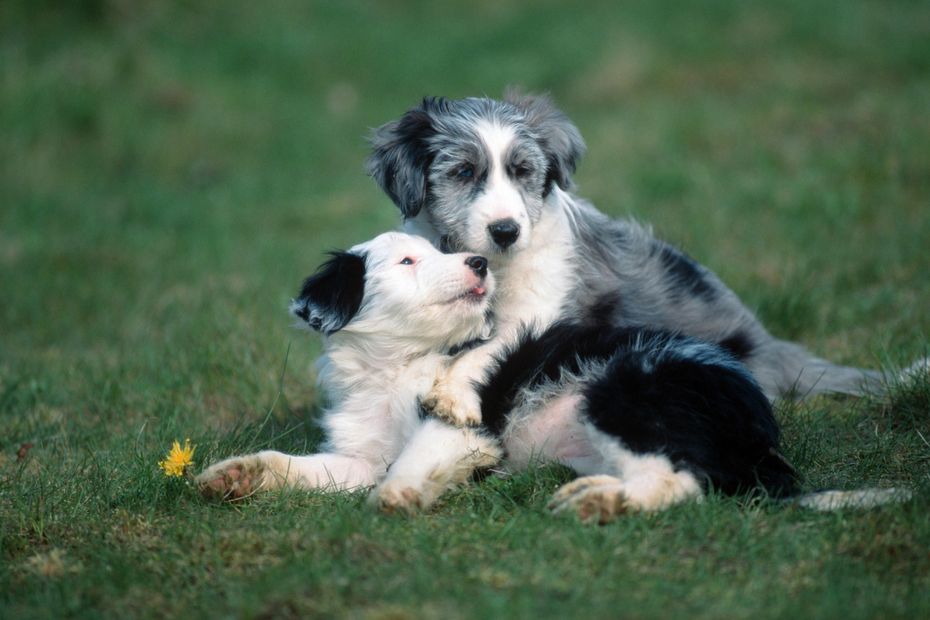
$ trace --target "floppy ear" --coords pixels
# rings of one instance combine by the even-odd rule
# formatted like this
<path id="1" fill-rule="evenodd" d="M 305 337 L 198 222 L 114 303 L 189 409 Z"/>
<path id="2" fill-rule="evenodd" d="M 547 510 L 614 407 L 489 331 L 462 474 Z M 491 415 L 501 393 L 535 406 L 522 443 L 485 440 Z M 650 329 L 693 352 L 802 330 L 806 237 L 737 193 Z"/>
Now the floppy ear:
<path id="1" fill-rule="evenodd" d="M 409 111 L 397 121 L 390 122 L 375 130 L 370 138 L 372 152 L 367 161 L 367 171 L 400 209 L 405 219 L 416 216 L 425 204 L 428 192 L 427 171 L 434 155 L 429 150 L 428 139 L 436 133 L 430 111 L 443 105 L 443 99 L 425 98 L 420 106 Z"/>
<path id="2" fill-rule="evenodd" d="M 334 252 L 331 259 L 322 265 L 315 274 L 305 280 L 299 297 L 292 302 L 290 309 L 292 314 L 306 322 L 310 328 L 328 335 L 345 327 L 357 313 L 361 305 L 364 293 L 365 265 L 365 255 L 342 252 Z"/>
<path id="3" fill-rule="evenodd" d="M 548 195 L 554 182 L 562 189 L 570 189 L 572 185 L 571 176 L 575 171 L 577 163 L 584 154 L 586 146 L 576 126 L 569 120 L 567 116 L 555 107 L 547 95 L 523 95 L 514 90 L 509 90 L 505 94 L 505 100 L 524 112 L 527 124 L 533 129 L 548 161 L 546 184 L 544 195 Z"/>

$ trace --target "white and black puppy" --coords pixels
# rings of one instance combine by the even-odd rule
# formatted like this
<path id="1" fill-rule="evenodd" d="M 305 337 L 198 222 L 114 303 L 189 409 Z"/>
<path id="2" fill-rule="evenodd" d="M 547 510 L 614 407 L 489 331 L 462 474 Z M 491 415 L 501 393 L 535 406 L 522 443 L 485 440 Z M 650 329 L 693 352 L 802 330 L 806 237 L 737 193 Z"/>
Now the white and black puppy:
<path id="1" fill-rule="evenodd" d="M 728 495 L 761 492 L 772 498 L 789 499 L 811 509 L 826 510 L 848 507 L 868 507 L 909 498 L 907 490 L 877 489 L 799 494 L 795 471 L 779 451 L 779 429 L 769 401 L 746 367 L 721 347 L 681 335 L 635 328 L 615 328 L 571 322 L 558 322 L 536 334 L 531 329 L 494 361 L 487 381 L 479 387 L 484 424 L 502 441 L 508 466 L 519 470 L 535 459 L 566 464 L 582 476 L 558 489 L 549 507 L 556 512 L 576 513 L 583 519 L 604 523 L 623 513 L 660 510 L 685 501 L 698 501 L 711 489 Z"/>
<path id="2" fill-rule="evenodd" d="M 565 464 L 583 476 L 559 488 L 550 504 L 551 510 L 578 514 L 582 519 L 604 523 L 623 513 L 660 510 L 688 500 L 698 501 L 711 489 L 730 495 L 760 491 L 772 498 L 790 499 L 805 507 L 822 510 L 850 507 L 868 507 L 911 497 L 907 491 L 892 489 L 823 492 L 800 495 L 795 471 L 779 451 L 779 429 L 768 399 L 744 365 L 721 347 L 680 335 L 632 328 L 614 328 L 559 321 L 537 335 L 530 330 L 494 362 L 488 380 L 479 387 L 484 424 L 503 441 L 508 467 L 520 469 L 535 459 Z"/>
<path id="3" fill-rule="evenodd" d="M 517 340 L 524 324 L 540 330 L 561 319 L 625 327 L 644 327 L 681 333 L 724 346 L 748 366 L 769 399 L 792 392 L 805 396 L 825 392 L 861 393 L 881 391 L 883 385 L 881 372 L 839 366 L 813 356 L 800 345 L 774 338 L 732 292 L 713 273 L 634 222 L 609 218 L 572 193 L 572 174 L 586 147 L 576 127 L 543 96 L 509 96 L 503 101 L 481 98 L 455 99 L 427 98 L 400 118 L 374 131 L 368 171 L 401 210 L 407 231 L 428 237 L 437 247 L 486 255 L 498 280 L 498 293 L 493 307 L 497 332 L 494 340 L 458 360 L 424 401 L 425 407 L 456 423 L 478 423 L 481 405 L 471 385 L 483 380 L 494 355 Z"/>
<path id="4" fill-rule="evenodd" d="M 429 390 L 448 349 L 488 335 L 489 325 L 486 315 L 494 283 L 484 258 L 471 254 L 442 254 L 422 238 L 399 233 L 386 233 L 341 253 L 337 253 L 306 281 L 290 311 L 306 325 L 324 335 L 325 354 L 319 362 L 319 380 L 332 402 L 321 420 L 327 439 L 322 453 L 299 456 L 270 451 L 227 459 L 208 467 L 197 479 L 204 494 L 232 499 L 284 485 L 307 489 L 344 490 L 379 485 L 373 498 L 386 510 L 429 506 L 443 491 L 466 480 L 475 469 L 494 465 L 501 456 L 497 441 L 475 429 L 457 429 L 435 419 L 421 419 L 418 398 Z"/>

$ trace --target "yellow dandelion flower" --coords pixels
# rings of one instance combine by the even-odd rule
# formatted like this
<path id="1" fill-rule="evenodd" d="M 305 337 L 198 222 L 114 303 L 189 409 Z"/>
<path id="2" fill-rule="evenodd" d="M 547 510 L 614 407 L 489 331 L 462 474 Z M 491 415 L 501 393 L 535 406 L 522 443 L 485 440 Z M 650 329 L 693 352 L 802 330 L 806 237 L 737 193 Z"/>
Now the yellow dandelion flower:
<path id="1" fill-rule="evenodd" d="M 174 441 L 172 447 L 165 460 L 158 463 L 164 472 L 165 476 L 172 477 L 179 477 L 183 475 L 186 468 L 192 464 L 192 459 L 196 446 L 191 446 L 190 439 L 185 439 L 183 449 L 177 440 Z"/>

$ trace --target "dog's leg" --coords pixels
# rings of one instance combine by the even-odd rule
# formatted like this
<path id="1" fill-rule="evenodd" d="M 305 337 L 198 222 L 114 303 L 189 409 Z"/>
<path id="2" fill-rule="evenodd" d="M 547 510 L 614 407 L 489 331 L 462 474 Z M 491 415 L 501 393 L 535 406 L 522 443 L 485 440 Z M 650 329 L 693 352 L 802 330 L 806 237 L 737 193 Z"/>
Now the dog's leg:
<path id="1" fill-rule="evenodd" d="M 372 491 L 369 502 L 385 512 L 411 512 L 431 506 L 443 492 L 467 481 L 475 469 L 493 466 L 502 458 L 502 452 L 496 440 L 472 428 L 454 428 L 437 420 L 427 420 L 410 440 L 399 457 L 390 467 L 386 479 Z"/>
<path id="2" fill-rule="evenodd" d="M 438 418 L 455 426 L 477 425 L 481 423 L 481 402 L 475 387 L 485 380 L 488 367 L 492 364 L 494 356 L 500 347 L 498 343 L 492 342 L 468 351 L 457 357 L 447 366 L 440 370 L 430 392 L 422 399 L 421 404 L 423 408 Z"/>
<path id="3" fill-rule="evenodd" d="M 630 477 L 618 477 L 602 474 L 579 478 L 559 488 L 549 503 L 549 508 L 555 513 L 573 513 L 586 522 L 607 523 L 624 513 L 659 511 L 690 499 L 701 499 L 702 491 L 698 482 L 693 475 L 685 471 L 674 472 L 670 469 L 642 474 Z"/>
<path id="4" fill-rule="evenodd" d="M 663 455 L 635 453 L 625 448 L 617 439 L 603 433 L 588 424 L 588 433 L 603 459 L 597 466 L 601 471 L 584 476 L 562 486 L 554 495 L 548 506 L 555 513 L 575 514 L 585 522 L 606 523 L 625 513 L 658 511 L 689 500 L 699 500 L 704 496 L 699 480 L 687 470 L 677 470 L 669 459 Z"/>
<path id="5" fill-rule="evenodd" d="M 241 499 L 261 491 L 289 486 L 302 489 L 345 490 L 374 485 L 377 475 L 376 468 L 365 460 L 332 453 L 323 453 L 306 456 L 293 456 L 274 451 L 264 451 L 258 453 L 230 458 L 216 463 L 204 470 L 195 480 L 202 494 L 208 497 L 232 500 Z"/>

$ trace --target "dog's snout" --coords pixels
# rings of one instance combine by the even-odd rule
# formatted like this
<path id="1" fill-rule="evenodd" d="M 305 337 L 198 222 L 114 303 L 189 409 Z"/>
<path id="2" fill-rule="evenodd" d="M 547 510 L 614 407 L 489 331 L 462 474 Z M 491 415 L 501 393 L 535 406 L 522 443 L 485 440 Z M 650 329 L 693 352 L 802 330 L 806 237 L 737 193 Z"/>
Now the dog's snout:
<path id="1" fill-rule="evenodd" d="M 519 236 L 520 232 L 520 225 L 514 220 L 509 218 L 494 222 L 488 226 L 488 230 L 494 242 L 502 249 L 504 249 L 515 243 Z"/>
<path id="2" fill-rule="evenodd" d="M 484 278 L 487 274 L 488 260 L 481 256 L 470 256 L 465 260 L 465 264 L 472 269 L 473 272 L 480 277 Z"/>

